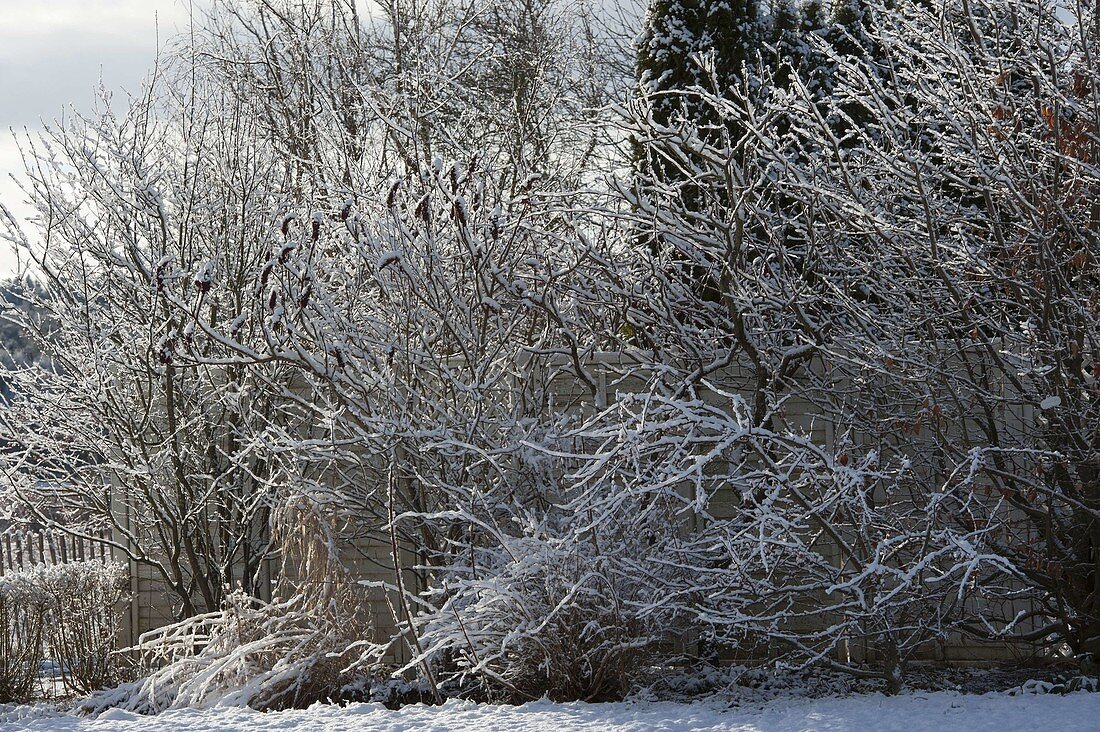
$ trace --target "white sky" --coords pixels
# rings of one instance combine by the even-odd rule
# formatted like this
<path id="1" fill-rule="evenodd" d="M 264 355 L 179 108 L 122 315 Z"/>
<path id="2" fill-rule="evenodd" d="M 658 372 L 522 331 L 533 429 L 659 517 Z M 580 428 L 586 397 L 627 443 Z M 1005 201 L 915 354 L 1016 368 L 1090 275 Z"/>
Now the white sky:
<path id="1" fill-rule="evenodd" d="M 123 90 L 137 90 L 156 58 L 158 29 L 161 44 L 188 24 L 190 0 L 0 0 L 0 201 L 20 218 L 29 212 L 22 202 L 22 195 L 9 176 L 22 173 L 22 163 L 8 128 L 35 130 L 59 116 L 67 107 L 89 112 L 100 80 L 118 95 Z M 11 275 L 16 265 L 10 247 L 3 243 L 0 247 L 0 279 Z"/>

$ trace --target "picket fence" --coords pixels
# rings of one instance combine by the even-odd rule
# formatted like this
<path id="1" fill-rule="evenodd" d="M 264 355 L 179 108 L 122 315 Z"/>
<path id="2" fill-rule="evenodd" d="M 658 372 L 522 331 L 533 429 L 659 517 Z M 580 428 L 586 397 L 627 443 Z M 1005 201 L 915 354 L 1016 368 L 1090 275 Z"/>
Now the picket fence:
<path id="1" fill-rule="evenodd" d="M 94 533 L 84 537 L 78 537 L 58 530 L 44 529 L 9 529 L 0 533 L 0 576 L 40 565 L 55 565 L 73 562 L 96 560 L 107 562 L 113 557 L 110 548 L 104 541 L 110 539 L 109 531 Z"/>

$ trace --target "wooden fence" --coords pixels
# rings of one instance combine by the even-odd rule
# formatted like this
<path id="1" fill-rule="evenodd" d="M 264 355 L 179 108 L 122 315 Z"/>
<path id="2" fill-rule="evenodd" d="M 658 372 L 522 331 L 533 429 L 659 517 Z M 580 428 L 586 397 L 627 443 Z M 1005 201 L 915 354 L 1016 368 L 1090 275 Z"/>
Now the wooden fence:
<path id="1" fill-rule="evenodd" d="M 110 538 L 109 531 L 95 532 L 88 538 L 74 536 L 58 530 L 20 530 L 10 529 L 0 533 L 0 575 L 33 567 L 40 564 L 54 565 L 93 560 L 108 561 L 113 557 L 110 547 L 102 541 Z"/>

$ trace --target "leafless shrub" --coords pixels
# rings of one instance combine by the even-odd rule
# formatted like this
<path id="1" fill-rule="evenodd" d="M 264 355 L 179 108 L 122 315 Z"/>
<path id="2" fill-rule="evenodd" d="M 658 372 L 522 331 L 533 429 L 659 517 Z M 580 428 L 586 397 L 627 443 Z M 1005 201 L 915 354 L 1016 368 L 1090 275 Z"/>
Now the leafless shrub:
<path id="1" fill-rule="evenodd" d="M 66 689 L 77 694 L 89 693 L 118 681 L 122 672 L 121 659 L 116 653 L 122 617 L 128 592 L 128 572 L 123 564 L 86 561 L 51 566 L 41 565 L 0 579 L 0 652 L 0 667 L 6 696 L 26 699 L 38 678 L 40 664 L 47 655 L 57 662 Z"/>
<path id="2" fill-rule="evenodd" d="M 618 566 L 626 557 L 614 553 L 622 545 L 601 529 L 597 536 L 572 536 L 569 528 L 562 535 L 543 534 L 505 540 L 500 546 L 478 552 L 482 568 L 471 577 L 460 579 L 447 586 L 448 598 L 437 610 L 423 615 L 420 639 L 429 657 L 438 662 L 451 679 L 480 678 L 489 693 L 518 702 L 546 695 L 555 700 L 607 701 L 623 698 L 637 672 L 653 660 L 670 633 L 654 616 L 647 617 L 638 610 L 647 603 L 649 590 Z"/>
<path id="3" fill-rule="evenodd" d="M 129 574 L 125 565 L 118 563 L 106 564 L 92 561 L 66 564 L 40 569 L 33 573 L 31 580 L 48 604 L 49 612 L 45 636 L 47 647 L 54 660 L 58 662 L 63 683 L 68 690 L 77 694 L 88 694 L 118 682 L 124 673 L 123 658 L 117 652 L 123 614 L 128 606 L 126 602 L 129 596 Z"/>
<path id="4" fill-rule="evenodd" d="M 40 597 L 28 586 L 23 575 L 0 578 L 0 702 L 25 702 L 33 693 L 43 655 L 43 631 L 46 615 L 46 608 Z"/>

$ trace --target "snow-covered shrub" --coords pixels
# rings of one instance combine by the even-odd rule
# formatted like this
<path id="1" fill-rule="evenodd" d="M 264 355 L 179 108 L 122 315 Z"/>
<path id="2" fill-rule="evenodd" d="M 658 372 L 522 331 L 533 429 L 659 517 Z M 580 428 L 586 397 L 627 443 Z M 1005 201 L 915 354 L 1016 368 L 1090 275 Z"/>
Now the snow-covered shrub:
<path id="1" fill-rule="evenodd" d="M 144 677 L 92 697 L 84 706 L 90 710 L 118 707 L 142 713 L 155 713 L 168 709 L 218 705 L 247 706 L 263 710 L 305 706 L 317 701 L 336 698 L 353 673 L 354 659 L 348 652 L 354 643 L 368 637 L 369 625 L 362 620 L 366 597 L 341 566 L 322 509 L 307 499 L 287 502 L 275 515 L 276 535 L 283 552 L 283 572 L 276 592 L 288 598 L 264 602 L 241 592 L 230 593 L 222 610 L 201 615 L 142 634 L 135 649 L 143 655 Z"/>
<path id="2" fill-rule="evenodd" d="M 115 706 L 143 713 L 155 713 L 168 709 L 220 705 L 238 705 L 266 709 L 299 706 L 335 696 L 341 685 L 337 678 L 345 663 L 341 653 L 353 639 L 342 635 L 342 628 L 318 623 L 305 595 L 296 595 L 289 600 L 267 603 L 238 592 L 229 595 L 224 610 L 202 615 L 143 634 L 138 645 L 148 669 L 142 678 L 91 698 L 87 705 L 90 710 Z"/>
<path id="3" fill-rule="evenodd" d="M 56 565 L 41 565 L 0 578 L 0 675 L 0 691 L 16 697 L 28 695 L 38 675 L 40 663 L 46 656 L 57 662 L 63 682 L 68 690 L 80 694 L 88 693 L 118 681 L 120 672 L 120 658 L 115 654 L 128 590 L 128 572 L 124 564 L 85 561 Z"/>
<path id="4" fill-rule="evenodd" d="M 653 113 L 669 97 L 661 90 L 637 100 L 624 129 L 640 145 L 639 169 L 624 190 L 637 245 L 609 264 L 606 283 L 631 282 L 618 332 L 668 375 L 653 388 L 673 415 L 662 433 L 646 411 L 647 443 L 668 442 L 706 415 L 694 401 L 709 383 L 745 401 L 744 417 L 719 409 L 709 421 L 731 447 L 696 470 L 699 443 L 681 450 L 683 466 L 732 496 L 722 511 L 696 524 L 701 539 L 683 561 L 711 581 L 697 580 L 704 616 L 720 636 L 739 628 L 786 646 L 796 658 L 847 665 L 857 674 L 863 649 L 896 686 L 891 666 L 956 627 L 999 641 L 1066 643 L 1081 656 L 1100 652 L 1100 615 L 1096 601 L 1098 339 L 1098 191 L 1097 18 L 1094 3 L 939 3 L 861 2 L 863 30 L 844 47 L 831 47 L 826 33 L 805 38 L 828 62 L 832 79 L 826 90 L 796 73 L 783 85 L 760 68 L 759 84 L 729 85 L 702 73 L 705 83 L 672 91 L 675 113 Z M 753 454 L 743 460 L 733 448 L 743 436 Z"/>
<path id="5" fill-rule="evenodd" d="M 1097 104 L 1099 18 L 1096 3 L 998 1 L 938 3 L 867 1 L 864 19 L 874 47 L 852 57 L 828 51 L 839 72 L 831 99 L 821 101 L 802 88 L 779 101 L 799 132 L 785 138 L 765 131 L 760 142 L 784 196 L 805 206 L 801 251 L 782 265 L 795 272 L 808 261 L 828 263 L 834 272 L 815 273 L 814 282 L 832 281 L 846 296 L 831 295 L 815 317 L 818 344 L 837 331 L 847 343 L 831 349 L 834 360 L 850 359 L 862 390 L 836 388 L 829 408 L 897 455 L 907 454 L 925 485 L 923 504 L 938 490 L 955 493 L 969 509 L 955 512 L 955 532 L 966 533 L 976 515 L 993 517 L 983 550 L 1009 560 L 980 589 L 991 602 L 966 608 L 967 628 L 982 638 L 1055 647 L 1065 644 L 1081 659 L 1100 656 L 1100 611 L 1096 586 L 1100 474 L 1096 425 L 1100 422 L 1100 212 L 1095 203 L 1100 186 L 1100 108 Z M 842 140 L 836 123 L 861 106 L 868 124 L 846 124 Z M 974 471 L 977 479 L 954 486 L 956 477 Z"/>
<path id="6" fill-rule="evenodd" d="M 28 580 L 37 590 L 49 609 L 45 637 L 49 654 L 58 663 L 63 681 L 67 689 L 78 694 L 87 694 L 118 682 L 124 670 L 120 656 L 115 653 L 129 594 L 129 573 L 125 563 L 86 561 L 37 568 L 28 573 Z"/>
<path id="7" fill-rule="evenodd" d="M 24 701 L 30 697 L 37 679 L 43 650 L 43 629 L 45 622 L 46 608 L 40 595 L 31 588 L 23 573 L 0 577 L 0 703 Z"/>
<path id="8" fill-rule="evenodd" d="M 659 600 L 678 576 L 693 569 L 663 562 L 685 528 L 683 501 L 674 485 L 639 489 L 594 456 L 604 448 L 611 450 L 616 433 L 597 435 L 579 415 L 560 415 L 549 422 L 500 440 L 511 449 L 501 452 L 490 471 L 466 471 L 468 498 L 427 516 L 398 517 L 398 522 L 422 518 L 436 527 L 448 527 L 453 555 L 448 565 L 434 568 L 417 600 L 423 610 L 413 621 L 421 656 L 433 666 L 443 682 L 456 681 L 480 687 L 481 693 L 517 700 L 545 695 L 557 700 L 605 700 L 623 697 L 643 668 L 682 657 L 686 613 Z"/>
<path id="9" fill-rule="evenodd" d="M 532 178 L 513 190 L 480 160 L 468 165 L 437 160 L 416 174 L 396 176 L 384 197 L 375 189 L 347 202 L 314 210 L 299 208 L 271 233 L 279 243 L 259 276 L 269 287 L 253 305 L 255 321 L 264 324 L 270 352 L 300 368 L 298 400 L 317 417 L 316 440 L 272 426 L 279 448 L 305 469 L 297 484 L 310 484 L 354 518 L 358 536 L 383 536 L 391 546 L 388 583 L 399 629 L 385 649 L 418 657 L 417 669 L 426 679 L 445 666 L 446 649 L 467 645 L 455 638 L 433 649 L 417 647 L 416 631 L 461 581 L 481 582 L 489 573 L 512 571 L 502 559 L 511 540 L 576 541 L 574 526 L 566 534 L 527 528 L 523 521 L 554 520 L 546 505 L 557 488 L 553 477 L 524 462 L 524 440 L 538 438 L 557 417 L 553 382 L 581 378 L 594 390 L 595 381 L 574 371 L 586 358 L 571 330 L 581 317 L 565 283 L 583 279 L 594 254 Z M 550 574 L 537 604 L 552 608 L 568 594 Z M 577 666 L 590 663 L 595 686 L 603 689 L 599 660 L 581 658 L 586 650 L 575 652 Z M 492 632 L 513 633 L 502 621 L 492 623 Z M 584 556 L 567 548 L 554 550 L 563 558 Z M 225 284 L 215 281 L 211 293 L 220 293 Z M 382 648 L 367 650 L 376 659 Z"/>
<path id="10" fill-rule="evenodd" d="M 891 691 L 900 688 L 906 667 L 918 652 L 956 627 L 960 607 L 986 572 L 1005 568 L 1000 557 L 985 552 L 986 539 L 998 524 L 977 522 L 967 532 L 955 529 L 956 517 L 973 511 L 966 488 L 973 476 L 959 475 L 951 490 L 914 489 L 903 466 L 880 465 L 875 453 L 841 442 L 827 450 L 808 435 L 755 424 L 744 398 L 710 387 L 694 396 L 620 395 L 619 401 L 578 429 L 600 445 L 571 477 L 589 490 L 578 491 L 569 508 L 595 526 L 606 526 L 614 515 L 646 516 L 632 528 L 640 542 L 605 548 L 616 560 L 607 575 L 610 583 L 629 581 L 647 586 L 649 592 L 629 599 L 631 615 L 694 630 L 696 637 L 722 655 L 734 654 L 798 668 L 821 663 L 857 676 L 883 679 Z"/>
<path id="11" fill-rule="evenodd" d="M 537 534 L 504 540 L 501 545 L 476 551 L 478 570 L 446 586 L 450 594 L 437 610 L 423 617 L 419 639 L 427 654 L 460 677 L 481 680 L 489 693 L 517 700 L 547 696 L 555 700 L 604 701 L 623 697 L 636 673 L 650 663 L 670 629 L 639 613 L 638 608 L 648 604 L 652 588 L 627 571 L 633 554 L 621 553 L 622 541 L 609 541 L 603 527 L 585 536 L 569 526 L 563 535 L 556 535 L 543 526 Z"/>

